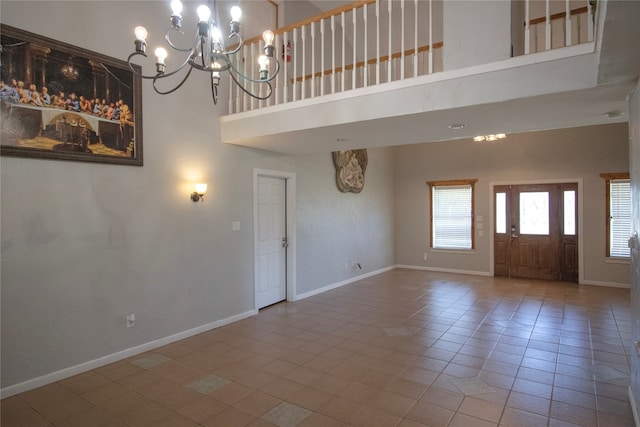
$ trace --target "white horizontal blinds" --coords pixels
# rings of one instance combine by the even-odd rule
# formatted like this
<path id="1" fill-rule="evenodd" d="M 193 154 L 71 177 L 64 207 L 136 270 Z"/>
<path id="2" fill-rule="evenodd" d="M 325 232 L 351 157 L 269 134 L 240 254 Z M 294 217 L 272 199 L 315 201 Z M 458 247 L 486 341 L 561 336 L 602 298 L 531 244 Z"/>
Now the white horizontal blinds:
<path id="1" fill-rule="evenodd" d="M 452 249 L 472 249 L 472 185 L 432 185 L 432 235 L 433 239 L 432 246 L 435 248 Z"/>
<path id="2" fill-rule="evenodd" d="M 610 257 L 630 257 L 630 250 L 628 246 L 628 239 L 630 235 L 631 225 L 630 181 L 626 179 L 622 180 L 610 180 L 610 198 L 609 202 L 610 206 Z"/>

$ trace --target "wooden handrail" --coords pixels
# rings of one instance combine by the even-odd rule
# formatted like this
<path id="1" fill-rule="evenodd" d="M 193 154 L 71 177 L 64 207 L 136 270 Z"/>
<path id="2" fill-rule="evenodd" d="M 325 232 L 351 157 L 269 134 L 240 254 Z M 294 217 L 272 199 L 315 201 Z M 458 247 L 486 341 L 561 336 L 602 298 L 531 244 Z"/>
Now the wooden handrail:
<path id="1" fill-rule="evenodd" d="M 376 3 L 376 0 L 360 0 L 350 4 L 338 7 L 310 18 L 273 30 L 274 35 L 284 34 L 286 32 L 292 31 L 293 29 L 300 28 L 306 25 L 309 25 L 313 22 L 318 22 L 324 19 L 339 15 L 344 12 L 363 7 L 365 5 Z M 243 42 L 247 45 L 261 41 L 263 36 L 259 35 L 257 36 L 246 40 Z"/>
<path id="2" fill-rule="evenodd" d="M 588 12 L 588 8 L 586 6 L 570 10 L 570 15 L 576 15 Z M 566 11 L 554 14 L 549 16 L 551 21 L 559 19 L 566 18 Z M 541 23 L 546 22 L 546 17 L 540 17 L 542 18 L 531 19 L 529 23 L 531 27 L 531 25 L 535 25 Z M 525 21 L 524 25 L 527 26 Z"/>
<path id="3" fill-rule="evenodd" d="M 298 77 L 294 81 L 300 82 L 311 79 L 314 77 L 321 77 L 324 75 L 328 75 L 354 69 L 354 64 L 350 64 L 343 67 L 338 67 L 335 69 L 330 69 Z M 429 51 L 430 45 L 418 47 L 418 53 Z M 404 56 L 414 55 L 415 49 L 410 49 L 404 51 Z M 378 60 L 377 58 L 373 58 L 366 61 L 366 65 L 370 65 L 375 64 Z M 391 55 L 391 59 L 401 58 L 403 53 L 397 52 Z M 365 61 L 360 61 L 355 64 L 355 68 L 365 67 Z M 438 42 L 433 44 L 433 49 L 435 49 L 443 47 L 443 42 Z M 385 62 L 389 60 L 389 55 L 380 56 L 380 62 Z"/>

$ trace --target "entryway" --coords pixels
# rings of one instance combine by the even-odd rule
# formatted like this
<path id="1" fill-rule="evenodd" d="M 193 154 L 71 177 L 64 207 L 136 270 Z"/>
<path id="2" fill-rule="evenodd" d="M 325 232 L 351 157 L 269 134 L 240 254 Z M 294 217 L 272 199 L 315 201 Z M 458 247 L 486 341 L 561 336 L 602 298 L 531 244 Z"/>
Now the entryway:
<path id="1" fill-rule="evenodd" d="M 257 310 L 284 300 L 294 301 L 295 297 L 295 276 L 294 272 L 295 258 L 295 175 L 290 173 L 255 169 L 254 174 L 254 255 L 255 309 Z"/>
<path id="2" fill-rule="evenodd" d="M 522 278 L 578 282 L 578 183 L 562 183 L 544 184 L 496 185 L 493 192 L 494 214 L 494 275 Z"/>

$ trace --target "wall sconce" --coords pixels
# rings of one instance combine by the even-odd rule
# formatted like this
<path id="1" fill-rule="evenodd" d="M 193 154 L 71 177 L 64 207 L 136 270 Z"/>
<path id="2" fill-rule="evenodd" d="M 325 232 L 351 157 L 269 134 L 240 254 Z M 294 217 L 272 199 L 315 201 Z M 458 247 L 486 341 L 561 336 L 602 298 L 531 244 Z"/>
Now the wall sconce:
<path id="1" fill-rule="evenodd" d="M 204 196 L 207 190 L 207 184 L 205 183 L 199 183 L 195 184 L 195 191 L 191 195 L 191 200 L 194 202 L 201 201 L 199 200 L 204 201 Z"/>

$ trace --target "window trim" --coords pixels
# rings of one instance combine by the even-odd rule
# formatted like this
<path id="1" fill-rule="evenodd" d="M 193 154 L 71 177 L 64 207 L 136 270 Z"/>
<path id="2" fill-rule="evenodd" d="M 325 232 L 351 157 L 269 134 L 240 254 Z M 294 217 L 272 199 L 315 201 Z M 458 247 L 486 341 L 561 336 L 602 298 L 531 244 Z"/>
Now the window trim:
<path id="1" fill-rule="evenodd" d="M 472 251 L 475 250 L 475 184 L 479 179 L 459 179 L 457 180 L 426 181 L 426 183 L 429 187 L 429 215 L 430 221 L 429 225 L 430 239 L 430 248 L 436 250 L 468 251 Z M 469 185 L 471 189 L 471 248 L 438 248 L 434 247 L 433 210 L 433 187 L 460 186 L 464 185 Z"/>
<path id="2" fill-rule="evenodd" d="M 610 195 L 610 187 L 611 181 L 618 180 L 630 180 L 630 174 L 627 172 L 623 172 L 619 173 L 601 173 L 600 175 L 605 181 L 605 208 L 606 230 L 606 249 L 605 256 L 610 259 L 619 260 L 625 260 L 630 257 L 618 256 L 611 256 L 610 239 L 611 241 L 611 218 Z"/>

